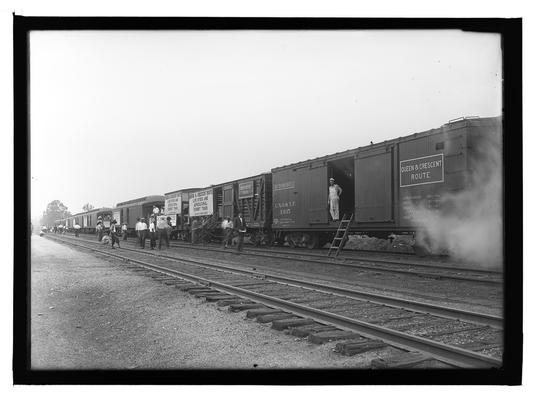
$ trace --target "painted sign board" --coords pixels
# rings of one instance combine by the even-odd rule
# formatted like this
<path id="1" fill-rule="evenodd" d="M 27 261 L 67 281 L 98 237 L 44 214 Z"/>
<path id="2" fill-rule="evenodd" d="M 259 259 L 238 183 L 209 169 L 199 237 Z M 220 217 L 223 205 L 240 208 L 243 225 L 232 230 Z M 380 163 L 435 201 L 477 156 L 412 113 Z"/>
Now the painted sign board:
<path id="1" fill-rule="evenodd" d="M 189 215 L 193 217 L 200 216 L 205 216 L 213 214 L 213 193 L 212 189 L 208 189 L 190 194 L 189 205 Z"/>
<path id="2" fill-rule="evenodd" d="M 444 155 L 442 154 L 433 155 L 400 161 L 400 187 L 404 187 L 443 182 L 444 182 Z"/>
<path id="3" fill-rule="evenodd" d="M 113 214 L 113 219 L 115 219 L 119 225 L 121 224 L 120 215 L 120 210 L 118 211 L 114 211 Z"/>
<path id="4" fill-rule="evenodd" d="M 276 191 L 287 190 L 296 188 L 295 187 L 295 181 L 288 181 L 290 182 L 275 183 L 274 186 L 273 190 Z"/>
<path id="5" fill-rule="evenodd" d="M 181 210 L 182 196 L 179 194 L 173 194 L 166 196 L 165 203 L 165 211 L 167 215 L 172 215 L 181 214 Z"/>
<path id="6" fill-rule="evenodd" d="M 254 193 L 253 189 L 254 187 L 254 182 L 253 180 L 245 182 L 239 183 L 239 194 L 238 198 L 240 199 L 253 197 Z"/>

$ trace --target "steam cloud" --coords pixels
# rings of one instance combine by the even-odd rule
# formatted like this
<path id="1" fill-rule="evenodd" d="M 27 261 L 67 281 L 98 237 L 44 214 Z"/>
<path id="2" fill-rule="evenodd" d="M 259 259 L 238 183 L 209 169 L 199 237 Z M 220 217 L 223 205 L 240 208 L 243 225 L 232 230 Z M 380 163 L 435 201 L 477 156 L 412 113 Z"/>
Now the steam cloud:
<path id="1" fill-rule="evenodd" d="M 502 148 L 501 133 L 483 135 L 484 141 L 477 141 L 477 148 L 469 150 L 469 157 L 468 164 L 471 170 L 465 177 L 468 184 L 464 190 L 456 193 L 442 194 L 440 210 L 431 210 L 421 205 L 412 205 L 412 212 L 414 223 L 422 228 L 417 237 L 417 242 L 432 253 L 439 253 L 445 251 L 454 259 L 474 263 L 491 268 L 501 268 L 503 261 L 503 247 L 502 160 Z"/>

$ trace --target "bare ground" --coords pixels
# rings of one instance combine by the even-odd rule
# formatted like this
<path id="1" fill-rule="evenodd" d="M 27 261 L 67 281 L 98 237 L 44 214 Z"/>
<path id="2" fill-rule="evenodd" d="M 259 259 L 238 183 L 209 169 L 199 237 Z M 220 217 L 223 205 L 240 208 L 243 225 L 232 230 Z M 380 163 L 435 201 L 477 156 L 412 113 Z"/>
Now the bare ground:
<path id="1" fill-rule="evenodd" d="M 359 356 L 347 357 L 333 353 L 334 343 L 315 345 L 271 329 L 269 324 L 263 325 L 245 318 L 245 313 L 232 313 L 166 285 L 127 269 L 124 264 L 78 251 L 38 236 L 32 235 L 31 276 L 31 369 L 146 369 L 237 368 L 244 369 L 263 368 L 369 368 L 371 359 L 389 355 L 392 349 L 369 352 Z"/>

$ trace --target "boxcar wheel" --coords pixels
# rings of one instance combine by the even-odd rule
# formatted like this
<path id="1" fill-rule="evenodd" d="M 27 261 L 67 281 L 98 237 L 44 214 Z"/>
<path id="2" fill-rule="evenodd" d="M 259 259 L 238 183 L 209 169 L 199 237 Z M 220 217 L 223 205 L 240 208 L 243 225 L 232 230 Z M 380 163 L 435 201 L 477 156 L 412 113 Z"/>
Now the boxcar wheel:
<path id="1" fill-rule="evenodd" d="M 318 247 L 319 242 L 319 238 L 317 234 L 310 234 L 312 235 L 307 235 L 309 236 L 307 241 L 306 244 L 307 249 L 314 249 Z"/>
<path id="2" fill-rule="evenodd" d="M 252 244 L 256 247 L 260 246 L 262 242 L 262 234 L 253 232 L 250 237 L 250 240 Z"/>

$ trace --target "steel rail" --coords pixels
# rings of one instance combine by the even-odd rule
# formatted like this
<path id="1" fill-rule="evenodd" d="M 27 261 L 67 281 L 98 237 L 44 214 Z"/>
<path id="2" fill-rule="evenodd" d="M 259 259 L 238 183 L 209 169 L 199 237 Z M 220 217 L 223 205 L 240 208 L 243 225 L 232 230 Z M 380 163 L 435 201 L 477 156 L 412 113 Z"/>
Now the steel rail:
<path id="1" fill-rule="evenodd" d="M 385 267 L 366 265 L 358 265 L 340 262 L 325 260 L 321 260 L 306 258 L 299 258 L 295 257 L 290 254 L 286 255 L 268 254 L 271 250 L 264 253 L 247 250 L 242 254 L 271 258 L 297 261 L 327 265 L 332 265 L 340 267 L 350 267 L 352 268 L 391 273 L 443 279 L 447 279 L 476 282 L 488 284 L 503 285 L 503 282 L 499 280 L 464 276 L 446 275 L 437 273 L 422 271 L 411 271 L 400 269 L 392 269 Z M 216 249 L 205 247 L 180 245 L 172 244 L 176 248 L 188 248 L 227 253 L 229 252 L 222 249 Z M 392 265 L 399 264 L 394 261 L 379 261 L 366 259 L 365 262 L 375 262 L 388 263 Z M 471 270 L 464 269 L 463 271 L 477 273 L 487 273 L 487 271 Z M 429 267 L 438 269 L 442 268 L 439 266 L 430 266 Z M 410 265 L 409 261 L 406 265 Z M 493 272 L 488 273 L 493 275 Z M 420 267 L 424 267 L 422 264 Z"/>
<path id="2" fill-rule="evenodd" d="M 72 244 L 103 254 L 148 267 L 153 270 L 171 276 L 177 276 L 214 288 L 218 288 L 228 293 L 242 296 L 254 301 L 258 301 L 266 305 L 279 308 L 305 318 L 312 318 L 321 323 L 331 324 L 337 327 L 354 331 L 363 336 L 375 339 L 379 339 L 392 346 L 410 350 L 418 350 L 448 364 L 464 368 L 497 368 L 502 365 L 502 361 L 496 358 L 487 356 L 471 351 L 419 337 L 339 315 L 330 312 L 319 310 L 303 305 L 254 292 L 183 272 L 160 266 L 150 263 L 82 245 L 74 243 Z"/>
<path id="3" fill-rule="evenodd" d="M 393 260 L 374 258 L 342 257 L 335 259 L 324 254 L 313 255 L 302 253 L 279 250 L 267 249 L 247 249 L 243 254 L 262 257 L 314 263 L 356 268 L 377 271 L 422 276 L 428 276 L 434 278 L 441 278 L 457 280 L 472 281 L 484 283 L 499 284 L 504 284 L 499 280 L 472 277 L 448 275 L 437 273 L 422 271 L 409 271 L 401 269 L 393 269 L 386 267 L 367 265 L 356 265 L 351 263 L 343 262 L 349 260 L 359 262 L 378 263 L 389 264 L 393 266 L 412 266 L 418 268 L 430 268 L 457 271 L 468 273 L 475 273 L 493 275 L 499 277 L 504 276 L 501 271 L 486 270 L 479 268 L 465 268 L 460 266 L 440 265 L 403 260 Z M 220 246 L 201 245 L 203 246 L 183 244 L 174 241 L 170 247 L 179 248 L 196 249 L 215 252 L 228 253 L 228 251 L 220 248 Z M 303 257 L 314 257 L 327 258 L 327 260 L 319 260 Z"/>
<path id="4" fill-rule="evenodd" d="M 316 290 L 329 294 L 333 294 L 350 298 L 379 304 L 415 312 L 431 314 L 440 317 L 458 320 L 460 321 L 493 327 L 499 329 L 503 329 L 503 318 L 499 316 L 489 314 L 479 313 L 417 301 L 391 296 L 380 295 L 354 289 L 343 288 L 300 279 L 296 279 L 276 274 L 260 272 L 255 272 L 235 266 L 223 265 L 217 262 L 196 259 L 189 256 L 181 255 L 181 258 L 160 254 L 151 253 L 137 249 L 124 248 L 124 250 L 135 252 L 154 257 L 166 259 L 177 262 L 181 262 L 185 261 L 205 267 L 215 268 L 224 271 L 239 272 L 251 276 L 258 277 L 292 285 L 297 287 Z M 245 265 L 246 267 L 255 268 L 254 266 Z"/>
<path id="5" fill-rule="evenodd" d="M 252 276 L 259 277 L 303 288 L 317 290 L 329 294 L 334 294 L 356 299 L 385 305 L 409 311 L 432 314 L 441 317 L 503 329 L 503 319 L 499 316 L 474 312 L 436 305 L 424 302 L 420 302 L 396 297 L 370 293 L 353 289 L 348 289 L 314 282 L 300 279 L 291 278 L 276 274 L 260 272 L 254 272 L 236 267 L 231 267 L 217 263 L 202 260 L 202 261 L 193 259 L 189 256 L 185 256 L 182 259 L 166 255 L 153 254 L 133 249 L 127 249 L 127 250 L 141 253 L 178 262 L 185 261 L 203 266 L 207 266 L 233 272 L 237 271 Z"/>

